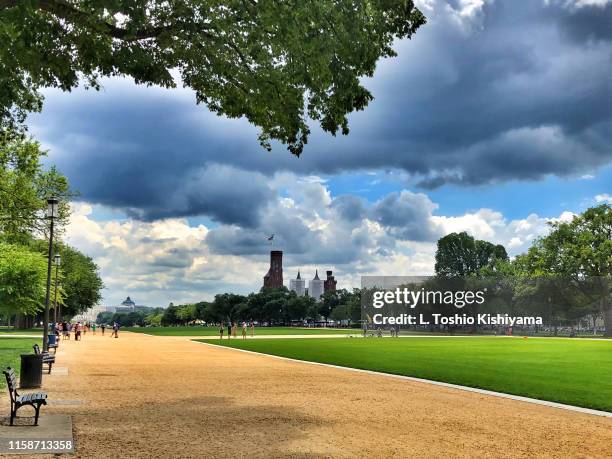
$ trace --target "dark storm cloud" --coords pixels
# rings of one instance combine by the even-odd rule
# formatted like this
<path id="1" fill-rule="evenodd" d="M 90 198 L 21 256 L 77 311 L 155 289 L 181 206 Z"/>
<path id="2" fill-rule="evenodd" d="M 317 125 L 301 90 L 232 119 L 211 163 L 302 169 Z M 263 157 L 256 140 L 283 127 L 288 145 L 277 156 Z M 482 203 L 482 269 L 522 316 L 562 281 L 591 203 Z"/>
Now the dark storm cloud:
<path id="1" fill-rule="evenodd" d="M 349 195 L 343 195 L 334 199 L 330 207 L 335 210 L 342 219 L 352 222 L 363 219 L 366 215 L 365 203 L 363 199 L 357 196 Z"/>
<path id="2" fill-rule="evenodd" d="M 31 120 L 35 134 L 52 149 L 52 159 L 67 175 L 84 200 L 120 208 L 132 215 L 146 220 L 170 216 L 206 215 L 221 223 L 257 227 L 261 212 L 274 198 L 262 176 L 289 170 L 301 175 L 373 169 L 400 169 L 418 178 L 422 187 L 438 187 L 448 183 L 470 185 L 517 180 L 537 180 L 551 174 L 562 176 L 585 173 L 612 161 L 612 91 L 609 78 L 612 73 L 611 6 L 579 6 L 567 1 L 505 0 L 486 1 L 482 9 L 471 14 L 461 11 L 465 2 L 436 0 L 433 10 L 423 8 L 430 21 L 411 41 L 398 43 L 399 57 L 382 62 L 374 79 L 365 82 L 377 99 L 364 111 L 351 116 L 351 135 L 334 138 L 315 131 L 302 158 L 295 158 L 278 145 L 271 154 L 262 150 L 256 141 L 257 131 L 246 122 L 217 118 L 195 104 L 192 93 L 135 87 L 125 82 L 108 82 L 106 94 L 76 92 L 73 96 L 50 92 L 44 114 Z M 362 212 L 357 205 L 349 206 L 355 219 Z M 338 212 L 349 217 L 343 203 L 336 203 Z"/>
<path id="3" fill-rule="evenodd" d="M 404 191 L 391 193 L 373 204 L 369 204 L 353 196 L 341 196 L 325 204 L 323 194 L 319 193 L 320 202 L 307 198 L 290 207 L 280 205 L 270 209 L 261 220 L 263 226 L 253 229 L 245 229 L 234 226 L 223 225 L 208 231 L 206 242 L 212 253 L 235 255 L 254 255 L 265 256 L 271 247 L 266 243 L 264 235 L 275 232 L 275 246 L 282 247 L 288 258 L 289 265 L 320 264 L 342 265 L 368 260 L 372 253 L 387 255 L 395 248 L 397 240 L 432 242 L 442 235 L 432 222 L 432 213 L 436 207 L 425 195 Z M 309 210 L 312 205 L 319 209 L 319 216 L 325 223 L 314 227 L 307 226 L 303 221 L 311 221 Z M 372 229 L 371 221 L 378 223 L 384 230 Z"/>
<path id="4" fill-rule="evenodd" d="M 313 237 L 316 237 L 303 222 L 302 220 L 281 208 L 276 208 L 270 210 L 261 221 L 261 225 L 256 228 L 247 229 L 235 226 L 228 226 L 224 225 L 213 229 L 207 234 L 206 241 L 212 252 L 216 253 L 236 255 L 251 254 L 264 254 L 268 252 L 271 246 L 267 240 L 268 235 L 275 233 L 274 244 L 288 252 L 296 254 L 301 254 L 307 252 L 314 241 Z"/>
<path id="5" fill-rule="evenodd" d="M 559 10 L 559 14 L 561 29 L 569 37 L 580 42 L 603 40 L 612 41 L 612 2 L 609 2 L 604 5 L 587 5 L 576 8 L 566 8 Z"/>
<path id="6" fill-rule="evenodd" d="M 169 268 L 186 268 L 190 267 L 193 261 L 193 252 L 187 249 L 171 248 L 156 256 L 149 265 L 154 267 Z"/>
<path id="7" fill-rule="evenodd" d="M 435 206 L 425 194 L 416 194 L 405 192 L 395 192 L 388 195 L 374 204 L 370 210 L 369 214 L 374 221 L 378 221 L 384 227 L 389 228 L 392 235 L 400 239 L 418 241 L 432 241 L 441 235 L 432 225 L 430 219 Z"/>

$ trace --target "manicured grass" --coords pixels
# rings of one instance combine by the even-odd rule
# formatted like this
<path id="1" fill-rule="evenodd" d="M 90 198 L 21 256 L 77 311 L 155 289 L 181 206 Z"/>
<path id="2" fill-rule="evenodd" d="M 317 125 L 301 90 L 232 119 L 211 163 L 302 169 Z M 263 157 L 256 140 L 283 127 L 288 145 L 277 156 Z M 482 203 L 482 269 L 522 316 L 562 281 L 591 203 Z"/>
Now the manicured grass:
<path id="1" fill-rule="evenodd" d="M 363 338 L 341 339 L 279 339 L 216 341 L 214 344 L 298 359 L 423 378 L 596 409 L 612 412 L 612 340 L 583 340 L 544 338 L 435 338 L 420 337 L 392 339 Z"/>
<path id="2" fill-rule="evenodd" d="M 20 329 L 15 329 L 12 327 L 0 326 L 0 336 L 4 334 L 18 334 L 39 335 L 39 333 L 42 337 L 42 332 L 43 332 L 42 328 Z"/>
<path id="3" fill-rule="evenodd" d="M 192 327 L 124 327 L 119 331 L 128 331 L 149 334 L 159 336 L 219 336 L 219 327 L 208 327 L 194 326 Z M 255 335 L 289 335 L 346 334 L 353 333 L 358 334 L 361 330 L 355 329 L 317 328 L 283 327 L 255 327 Z M 241 327 L 238 327 L 237 335 L 241 335 L 242 331 Z M 224 336 L 228 336 L 226 327 L 224 330 Z M 250 337 L 250 329 L 248 333 Z"/>
<path id="4" fill-rule="evenodd" d="M 0 367 L 3 371 L 7 367 L 13 367 L 19 374 L 20 366 L 20 354 L 33 354 L 33 349 L 32 347 L 35 343 L 42 344 L 42 340 L 38 340 L 34 338 L 0 338 Z M 0 388 L 6 388 L 6 381 L 4 375 L 0 373 Z"/>

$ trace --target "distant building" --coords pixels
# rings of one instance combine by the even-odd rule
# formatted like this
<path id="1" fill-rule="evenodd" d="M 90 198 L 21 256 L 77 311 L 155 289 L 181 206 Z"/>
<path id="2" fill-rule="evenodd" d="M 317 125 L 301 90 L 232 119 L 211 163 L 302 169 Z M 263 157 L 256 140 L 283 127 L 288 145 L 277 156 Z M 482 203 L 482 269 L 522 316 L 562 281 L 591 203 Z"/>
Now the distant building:
<path id="1" fill-rule="evenodd" d="M 127 313 L 135 311 L 136 305 L 136 303 L 128 296 L 121 304 L 115 307 L 115 312 L 119 313 L 123 313 L 127 312 Z"/>
<path id="2" fill-rule="evenodd" d="M 264 277 L 263 288 L 283 288 L 283 282 L 282 259 L 283 252 L 274 250 L 270 252 L 270 267 L 268 273 Z"/>
<path id="3" fill-rule="evenodd" d="M 328 270 L 326 273 L 327 278 L 324 282 L 324 292 L 335 292 L 336 288 L 337 282 L 332 274 L 332 270 Z"/>
<path id="4" fill-rule="evenodd" d="M 290 290 L 294 292 L 299 296 L 304 296 L 306 292 L 306 289 L 305 280 L 301 278 L 300 272 L 299 269 L 297 275 L 296 279 L 291 279 L 290 282 Z"/>
<path id="5" fill-rule="evenodd" d="M 309 296 L 313 297 L 315 300 L 319 301 L 324 292 L 324 281 L 319 278 L 318 274 L 318 270 L 317 270 L 313 279 L 309 283 L 308 290 Z"/>
<path id="6" fill-rule="evenodd" d="M 75 316 L 71 319 L 74 322 L 94 322 L 97 320 L 97 316 L 101 313 L 106 312 L 114 312 L 114 307 L 99 306 L 95 306 L 90 308 L 82 313 Z"/>

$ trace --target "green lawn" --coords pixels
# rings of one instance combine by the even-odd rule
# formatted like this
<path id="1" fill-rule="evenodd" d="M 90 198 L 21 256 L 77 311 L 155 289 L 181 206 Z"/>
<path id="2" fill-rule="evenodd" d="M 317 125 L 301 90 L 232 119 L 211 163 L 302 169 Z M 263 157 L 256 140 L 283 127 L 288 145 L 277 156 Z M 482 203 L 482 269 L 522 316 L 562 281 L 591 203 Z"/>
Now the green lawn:
<path id="1" fill-rule="evenodd" d="M 580 340 L 545 338 L 432 338 L 421 337 L 400 339 L 295 339 L 218 341 L 214 344 L 298 359 L 423 378 L 596 409 L 612 412 L 612 341 Z"/>
<path id="2" fill-rule="evenodd" d="M 194 326 L 192 327 L 123 327 L 120 331 L 128 331 L 149 334 L 159 336 L 219 336 L 219 327 L 208 327 Z M 317 328 L 283 327 L 255 327 L 255 335 L 300 335 L 323 334 L 345 334 L 352 333 L 359 334 L 361 330 L 355 329 Z M 241 335 L 241 330 L 240 326 L 236 334 Z M 224 330 L 224 336 L 228 335 L 226 327 Z"/>
<path id="3" fill-rule="evenodd" d="M 42 337 L 42 332 L 43 332 L 42 328 L 20 329 L 15 329 L 12 327 L 0 326 L 0 336 L 6 334 L 21 334 L 36 335 L 40 334 Z"/>
<path id="4" fill-rule="evenodd" d="M 41 344 L 43 340 L 38 340 L 34 338 L 0 338 L 0 368 L 3 370 L 9 366 L 15 369 L 17 373 L 19 373 L 20 367 L 20 354 L 32 354 L 33 350 L 32 346 L 36 343 Z M 0 388 L 6 388 L 6 381 L 4 375 L 0 373 Z"/>

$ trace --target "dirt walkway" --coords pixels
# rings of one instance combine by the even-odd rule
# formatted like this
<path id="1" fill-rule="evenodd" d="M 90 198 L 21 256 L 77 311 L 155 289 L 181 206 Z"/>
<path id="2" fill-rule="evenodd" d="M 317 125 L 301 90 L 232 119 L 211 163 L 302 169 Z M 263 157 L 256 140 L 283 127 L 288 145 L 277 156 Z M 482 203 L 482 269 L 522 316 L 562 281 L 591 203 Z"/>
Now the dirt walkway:
<path id="1" fill-rule="evenodd" d="M 612 438 L 612 419 L 592 416 L 424 384 L 286 361 L 219 348 L 184 340 L 127 333 L 115 338 L 88 335 L 81 342 L 62 342 L 57 366 L 69 368 L 69 374 L 44 377 L 44 387 L 51 399 L 74 403 L 79 399 L 85 404 L 48 406 L 43 412 L 73 414 L 78 457 L 266 457 L 468 457 L 610 457 Z M 3 412 L 7 412 L 7 397 L 3 396 L 1 402 Z"/>

